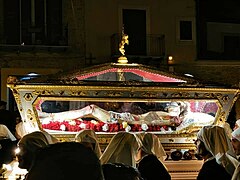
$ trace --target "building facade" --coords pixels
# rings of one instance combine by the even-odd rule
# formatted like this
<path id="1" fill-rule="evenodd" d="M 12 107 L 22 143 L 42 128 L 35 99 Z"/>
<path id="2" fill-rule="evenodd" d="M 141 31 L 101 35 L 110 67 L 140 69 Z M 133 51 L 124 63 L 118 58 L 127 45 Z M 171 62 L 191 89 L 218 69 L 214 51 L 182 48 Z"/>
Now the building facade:
<path id="1" fill-rule="evenodd" d="M 129 34 L 129 45 L 125 45 L 126 53 L 130 63 L 139 63 L 166 69 L 179 73 L 190 74 L 199 79 L 238 86 L 240 77 L 236 74 L 240 73 L 240 32 L 239 18 L 234 9 L 228 11 L 231 6 L 240 7 L 232 0 L 228 1 L 228 5 L 218 2 L 220 9 L 215 9 L 218 13 L 210 13 L 214 8 L 214 1 L 211 3 L 206 1 L 194 0 L 134 0 L 130 1 L 124 0 L 119 1 L 101 0 L 29 0 L 0 0 L 0 57 L 1 79 L 1 99 L 9 100 L 8 90 L 5 85 L 7 75 L 14 75 L 23 76 L 30 72 L 45 74 L 53 73 L 63 70 L 75 69 L 108 62 L 115 62 L 120 53 L 118 49 L 122 33 Z"/>

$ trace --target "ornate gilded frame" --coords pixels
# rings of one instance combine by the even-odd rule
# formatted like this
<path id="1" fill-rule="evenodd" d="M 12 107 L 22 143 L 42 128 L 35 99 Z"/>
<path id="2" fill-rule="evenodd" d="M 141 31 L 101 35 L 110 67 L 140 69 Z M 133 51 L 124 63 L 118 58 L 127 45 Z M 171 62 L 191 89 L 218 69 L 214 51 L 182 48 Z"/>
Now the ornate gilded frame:
<path id="1" fill-rule="evenodd" d="M 47 100 L 59 99 L 66 100 L 76 100 L 80 99 L 86 101 L 90 100 L 93 101 L 115 101 L 118 99 L 129 101 L 138 101 L 143 98 L 147 101 L 152 101 L 184 99 L 195 99 L 216 100 L 220 106 L 215 123 L 220 124 L 224 123 L 231 108 L 236 98 L 236 90 L 227 89 L 205 88 L 177 88 L 155 87 L 134 87 L 92 86 L 57 86 L 35 85 L 8 85 L 12 90 L 22 117 L 23 121 L 30 126 L 31 131 L 42 129 L 38 117 L 34 103 L 40 98 Z M 189 133 L 182 134 L 164 134 L 158 135 L 165 147 L 170 149 L 181 148 L 186 149 L 193 148 L 193 142 L 195 138 L 195 134 Z M 99 139 L 101 144 L 107 144 L 112 136 L 111 134 L 99 134 Z M 75 134 L 63 133 L 54 135 L 64 141 L 67 140 L 71 140 Z"/>
<path id="2" fill-rule="evenodd" d="M 111 65 L 106 65 L 89 68 L 80 72 L 75 73 L 65 74 L 50 76 L 31 81 L 22 81 L 12 76 L 8 77 L 7 85 L 12 91 L 14 96 L 23 121 L 29 132 L 41 129 L 41 125 L 35 107 L 36 104 L 39 99 L 50 100 L 54 100 L 75 101 L 79 100 L 84 101 L 119 101 L 150 101 L 193 100 L 197 100 L 216 101 L 219 107 L 219 109 L 216 116 L 215 123 L 221 125 L 225 122 L 232 107 L 238 96 L 239 90 L 235 88 L 227 88 L 219 86 L 205 85 L 198 82 L 186 79 L 186 83 L 162 83 L 126 81 L 112 82 L 102 82 L 80 81 L 73 78 L 77 75 L 83 75 L 101 70 L 105 70 L 114 66 L 128 68 L 130 68 L 134 65 L 127 65 L 109 64 Z M 183 133 L 173 134 L 157 134 L 166 149 L 191 149 L 195 148 L 194 141 L 196 138 L 196 134 L 189 129 Z M 101 145 L 105 148 L 114 133 L 98 133 L 98 137 Z M 63 133 L 53 134 L 62 141 L 69 141 L 74 139 L 75 133 Z M 135 66 L 140 69 L 156 74 L 161 73 L 167 76 L 176 77 L 176 76 L 169 73 L 157 71 L 141 66 Z"/>

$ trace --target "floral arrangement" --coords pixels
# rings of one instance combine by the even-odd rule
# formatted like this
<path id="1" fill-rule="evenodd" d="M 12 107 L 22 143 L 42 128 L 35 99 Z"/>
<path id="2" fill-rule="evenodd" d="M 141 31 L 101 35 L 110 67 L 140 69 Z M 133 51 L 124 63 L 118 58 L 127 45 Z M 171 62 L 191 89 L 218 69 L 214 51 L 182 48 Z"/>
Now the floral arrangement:
<path id="1" fill-rule="evenodd" d="M 47 124 L 42 124 L 42 128 L 44 129 L 55 130 L 65 131 L 72 132 L 77 132 L 83 129 L 91 129 L 95 131 L 96 132 L 112 132 L 125 131 L 129 132 L 129 131 L 133 132 L 144 131 L 167 131 L 171 130 L 170 127 L 166 126 L 155 125 L 139 124 L 128 124 L 127 122 L 117 123 L 112 123 L 112 124 L 94 120 L 89 121 L 87 120 L 80 120 L 74 119 L 76 120 L 66 121 L 61 121 L 63 122 L 57 121 L 51 121 Z"/>

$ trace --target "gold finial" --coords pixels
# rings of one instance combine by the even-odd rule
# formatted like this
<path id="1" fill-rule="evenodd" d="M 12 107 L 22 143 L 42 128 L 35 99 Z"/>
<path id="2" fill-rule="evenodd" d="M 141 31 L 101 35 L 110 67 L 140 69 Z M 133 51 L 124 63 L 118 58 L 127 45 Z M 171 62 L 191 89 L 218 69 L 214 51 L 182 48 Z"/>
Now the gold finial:
<path id="1" fill-rule="evenodd" d="M 120 43 L 119 44 L 119 50 L 122 55 L 118 58 L 118 63 L 127 63 L 128 61 L 126 57 L 125 56 L 125 52 L 124 45 L 127 44 L 127 45 L 129 44 L 128 35 L 124 33 L 124 25 L 122 28 L 122 39 Z"/>

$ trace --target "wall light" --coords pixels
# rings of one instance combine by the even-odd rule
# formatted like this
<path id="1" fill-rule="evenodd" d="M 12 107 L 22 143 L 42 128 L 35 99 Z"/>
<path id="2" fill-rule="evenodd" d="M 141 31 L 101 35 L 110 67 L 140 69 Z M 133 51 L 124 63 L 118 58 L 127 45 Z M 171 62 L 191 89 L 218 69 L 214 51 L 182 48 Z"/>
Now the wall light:
<path id="1" fill-rule="evenodd" d="M 169 55 L 168 58 L 168 64 L 173 64 L 174 60 L 173 61 L 173 56 Z"/>

